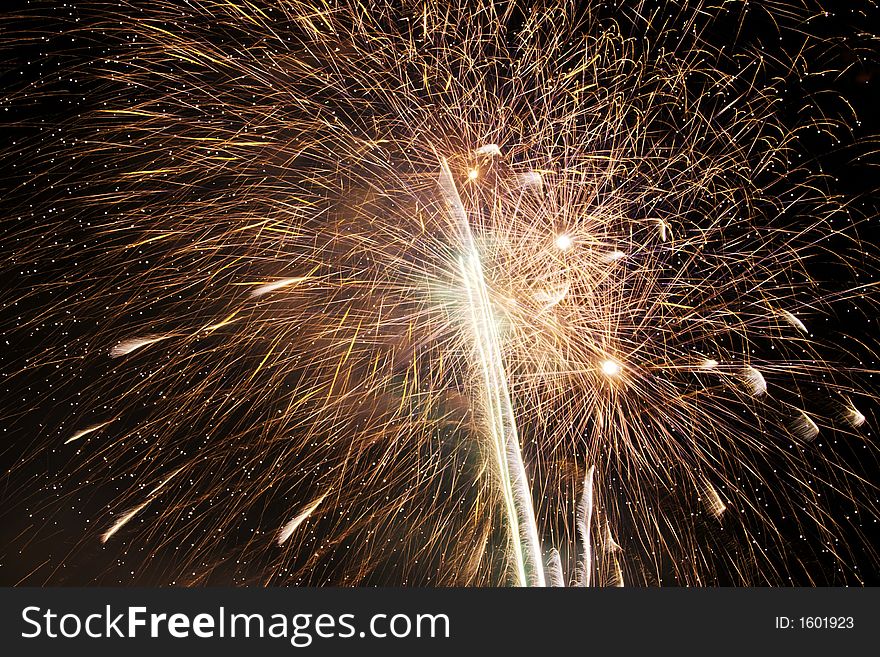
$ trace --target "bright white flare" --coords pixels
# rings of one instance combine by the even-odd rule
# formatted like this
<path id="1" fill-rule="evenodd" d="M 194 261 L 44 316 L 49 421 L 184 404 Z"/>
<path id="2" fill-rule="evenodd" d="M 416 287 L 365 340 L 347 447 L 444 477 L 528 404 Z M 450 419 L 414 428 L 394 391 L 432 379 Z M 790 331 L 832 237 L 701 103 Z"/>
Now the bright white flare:
<path id="1" fill-rule="evenodd" d="M 555 240 L 555 244 L 557 248 L 563 251 L 568 250 L 573 244 L 572 238 L 568 235 L 563 233 L 558 235 Z"/>
<path id="2" fill-rule="evenodd" d="M 621 371 L 622 368 L 620 363 L 612 359 L 608 359 L 603 361 L 601 366 L 603 374 L 609 377 L 613 377 L 618 375 Z"/>

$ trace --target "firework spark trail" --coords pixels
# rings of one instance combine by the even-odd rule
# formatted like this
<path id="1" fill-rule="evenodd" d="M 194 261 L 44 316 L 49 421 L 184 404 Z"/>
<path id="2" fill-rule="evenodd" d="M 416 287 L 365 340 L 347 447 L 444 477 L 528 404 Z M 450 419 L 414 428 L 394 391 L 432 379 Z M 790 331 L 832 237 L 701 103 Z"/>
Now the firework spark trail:
<path id="1" fill-rule="evenodd" d="M 110 423 L 109 421 L 92 425 L 84 429 L 79 430 L 74 433 L 71 437 L 66 440 L 64 444 L 68 444 L 77 440 L 87 435 L 99 430 Z"/>
<path id="2" fill-rule="evenodd" d="M 119 517 L 117 521 L 105 532 L 101 535 L 100 540 L 102 543 L 106 543 L 111 538 L 121 529 L 142 510 L 149 504 L 149 500 L 141 503 Z"/>
<path id="3" fill-rule="evenodd" d="M 110 351 L 110 356 L 114 358 L 118 358 L 129 354 L 135 351 L 167 339 L 171 336 L 159 335 L 161 336 L 148 336 L 144 337 L 127 339 L 114 346 Z"/>
<path id="4" fill-rule="evenodd" d="M 593 568 L 593 560 L 591 538 L 591 528 L 593 513 L 593 490 L 594 466 L 591 466 L 584 480 L 582 497 L 578 507 L 578 517 L 577 521 L 579 538 L 582 544 L 582 559 L 579 565 L 579 571 L 578 586 L 590 587 Z"/>
<path id="5" fill-rule="evenodd" d="M 305 508 L 296 516 L 284 525 L 279 531 L 276 539 L 279 546 L 284 544 L 301 524 L 308 519 L 326 497 L 326 493 L 319 497 Z"/>
<path id="6" fill-rule="evenodd" d="M 466 290 L 484 386 L 482 392 L 496 453 L 498 472 L 502 485 L 516 566 L 517 580 L 521 586 L 545 586 L 546 582 L 529 483 L 522 457 L 519 438 L 500 347 L 496 321 L 486 285 L 479 254 L 466 213 L 446 160 L 442 160 L 439 183 L 464 250 L 460 262 L 463 284 Z"/>
<path id="7" fill-rule="evenodd" d="M 717 518 L 721 518 L 726 510 L 726 506 L 715 488 L 707 481 L 705 481 L 703 493 L 706 497 L 706 505 L 710 513 Z"/>
<path id="8" fill-rule="evenodd" d="M 819 153 L 828 147 L 876 163 L 856 132 L 858 118 L 830 80 L 854 80 L 853 55 L 873 63 L 877 39 L 823 12 L 819 2 L 540 2 L 535 11 L 505 0 L 434 0 L 318 3 L 307 1 L 190 2 L 185 16 L 174 2 L 48 2 L 27 14 L 57 16 L 60 29 L 0 27 L 0 59 L 23 42 L 36 51 L 33 83 L 13 71 L 0 115 L 25 136 L 0 151 L 9 186 L 0 239 L 3 323 L 4 429 L 26 448 L 9 478 L 48 528 L 80 539 L 66 572 L 100 550 L 109 562 L 132 541 L 153 554 L 134 571 L 109 564 L 97 581 L 335 584 L 539 584 L 543 544 L 551 548 L 543 577 L 550 583 L 620 584 L 790 583 L 790 577 L 857 584 L 877 557 L 865 537 L 878 518 L 875 425 L 877 263 L 875 207 L 842 193 Z M 182 466 L 187 470 L 156 497 L 131 484 Z M 113 498 L 81 514 L 101 518 L 100 528 L 68 518 L 71 500 Z M 279 536 L 326 490 L 334 491 L 279 544 Z M 43 105 L 61 108 L 59 121 L 32 121 Z M 57 451 L 60 465 L 48 473 L 36 464 Z"/>
<path id="9" fill-rule="evenodd" d="M 307 277 L 291 277 L 279 280 L 274 282 L 261 285 L 255 289 L 250 294 L 251 297 L 259 297 L 292 285 L 299 284 L 310 279 Z"/>
<path id="10" fill-rule="evenodd" d="M 103 533 L 100 538 L 101 543 L 105 543 L 152 502 L 159 491 L 180 472 L 184 468 L 179 468 L 171 473 L 152 489 L 148 495 L 145 501 L 137 505 L 119 517 L 108 530 Z"/>
<path id="11" fill-rule="evenodd" d="M 547 585 L 550 587 L 565 587 L 565 580 L 561 557 L 557 548 L 552 548 L 548 556 L 547 573 Z"/>

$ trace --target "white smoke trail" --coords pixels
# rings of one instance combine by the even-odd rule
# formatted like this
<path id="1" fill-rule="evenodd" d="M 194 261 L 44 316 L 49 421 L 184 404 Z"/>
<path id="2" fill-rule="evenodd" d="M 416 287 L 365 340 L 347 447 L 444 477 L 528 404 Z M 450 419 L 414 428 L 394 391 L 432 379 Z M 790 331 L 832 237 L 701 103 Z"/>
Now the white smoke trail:
<path id="1" fill-rule="evenodd" d="M 582 558 L 578 569 L 578 586 L 589 587 L 591 583 L 592 565 L 591 526 L 593 511 L 593 490 L 594 466 L 591 466 L 586 475 L 583 487 L 582 497 L 578 506 L 577 523 L 578 533 L 583 546 Z"/>
<path id="2" fill-rule="evenodd" d="M 466 289 L 484 386 L 484 392 L 490 432 L 493 438 L 514 550 L 518 583 L 523 586 L 545 586 L 545 576 L 530 489 L 522 458 L 517 429 L 500 348 L 496 322 L 484 277 L 479 254 L 464 208 L 447 163 L 442 160 L 439 184 L 461 238 L 465 253 L 460 260 L 461 271 Z"/>

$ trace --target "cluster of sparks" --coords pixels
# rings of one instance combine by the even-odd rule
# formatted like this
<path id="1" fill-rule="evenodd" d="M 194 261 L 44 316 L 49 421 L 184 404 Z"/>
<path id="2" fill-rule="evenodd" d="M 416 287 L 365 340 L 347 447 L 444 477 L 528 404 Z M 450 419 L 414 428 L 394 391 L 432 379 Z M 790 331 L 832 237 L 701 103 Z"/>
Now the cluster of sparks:
<path id="1" fill-rule="evenodd" d="M 807 103 L 794 120 L 779 111 L 789 87 L 815 74 L 808 66 L 829 45 L 809 33 L 824 12 L 774 1 L 762 10 L 740 1 L 595 3 L 414 2 L 192 1 L 84 5 L 64 32 L 107 53 L 68 72 L 94 82 L 94 106 L 53 131 L 52 147 L 36 154 L 27 143 L 10 153 L 53 178 L 52 213 L 6 231 L 5 270 L 16 273 L 38 262 L 34 283 L 4 294 L 4 312 L 17 314 L 12 339 L 43 326 L 40 345 L 6 381 L 42 372 L 56 384 L 44 404 L 72 408 L 21 457 L 24 465 L 52 450 L 66 463 L 48 476 L 66 504 L 93 489 L 118 491 L 78 533 L 69 560 L 95 549 L 122 549 L 139 581 L 182 583 L 548 585 L 779 583 L 816 575 L 788 545 L 799 540 L 845 581 L 861 582 L 851 554 L 871 552 L 868 542 L 843 543 L 877 520 L 875 484 L 853 469 L 851 453 L 867 464 L 876 456 L 862 400 L 871 344 L 826 344 L 810 332 L 836 302 L 873 309 L 872 261 L 858 237 L 859 214 L 804 157 L 803 134 L 838 140 L 852 120 Z M 752 11 L 788 39 L 786 21 L 798 25 L 796 51 L 767 53 L 738 36 Z M 861 274 L 861 283 L 824 290 L 816 265 Z M 34 87 L 5 99 L 14 105 Z"/>

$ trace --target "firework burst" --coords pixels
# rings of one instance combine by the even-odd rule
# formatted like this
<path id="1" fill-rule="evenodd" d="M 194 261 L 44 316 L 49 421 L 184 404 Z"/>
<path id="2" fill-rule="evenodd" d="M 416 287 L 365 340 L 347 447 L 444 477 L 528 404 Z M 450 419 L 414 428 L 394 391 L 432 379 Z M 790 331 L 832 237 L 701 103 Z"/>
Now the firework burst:
<path id="1" fill-rule="evenodd" d="M 12 109 L 89 90 L 74 115 L 28 136 L 29 119 L 12 118 L 26 135 L 5 151 L 15 220 L 3 233 L 6 337 L 22 354 L 6 361 L 7 419 L 26 447 L 7 477 L 17 483 L 31 464 L 49 459 L 51 467 L 24 485 L 27 513 L 63 527 L 64 547 L 36 577 L 55 582 L 60 568 L 104 555 L 104 565 L 81 578 L 166 583 L 369 584 L 590 584 L 863 582 L 858 554 L 876 563 L 865 531 L 878 518 L 869 382 L 873 343 L 854 334 L 832 339 L 816 327 L 843 308 L 875 312 L 874 256 L 860 233 L 871 218 L 811 158 L 808 144 L 846 140 L 857 120 L 844 101 L 810 92 L 810 85 L 839 71 L 842 40 L 822 35 L 828 16 L 806 3 L 545 3 L 447 2 L 311 3 L 287 2 L 88 3 L 60 14 L 63 30 L 40 34 L 29 12 L 6 20 L 22 27 L 8 39 L 39 49 L 63 35 L 88 55 L 62 62 L 63 75 L 11 86 L 3 104 Z M 871 36 L 853 33 L 845 48 L 857 61 Z M 45 381 L 21 403 L 15 387 Z M 16 539 L 26 553 L 37 540 L 27 534 Z"/>

